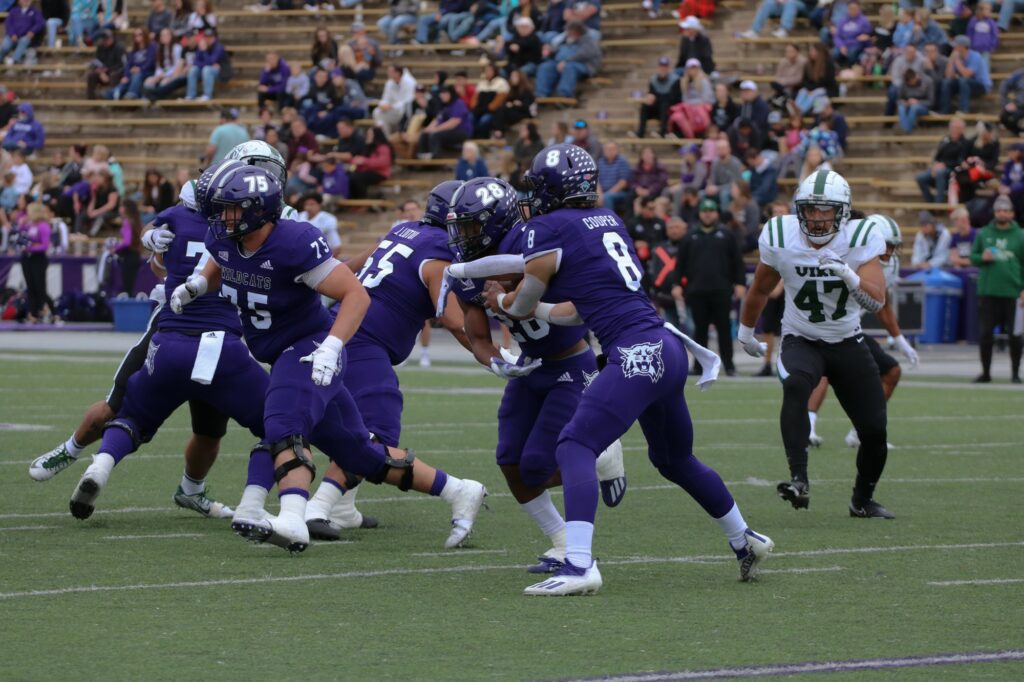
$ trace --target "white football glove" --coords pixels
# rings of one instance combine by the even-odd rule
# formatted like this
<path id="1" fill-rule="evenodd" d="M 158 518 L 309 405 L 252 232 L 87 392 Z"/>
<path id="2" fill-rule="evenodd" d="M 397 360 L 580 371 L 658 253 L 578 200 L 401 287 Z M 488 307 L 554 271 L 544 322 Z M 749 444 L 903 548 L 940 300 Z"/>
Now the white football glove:
<path id="1" fill-rule="evenodd" d="M 521 366 L 510 363 L 502 359 L 491 357 L 490 370 L 496 375 L 507 380 L 516 378 L 525 377 L 541 366 L 542 360 L 538 359 L 527 362 Z"/>
<path id="2" fill-rule="evenodd" d="M 322 343 L 310 354 L 301 358 L 300 363 L 312 363 L 312 381 L 319 386 L 329 386 L 335 374 L 340 373 L 341 367 L 340 356 L 343 346 L 342 340 L 329 334 Z"/>
<path id="3" fill-rule="evenodd" d="M 860 282 L 860 277 L 845 263 L 840 259 L 831 250 L 825 249 L 819 252 L 819 269 L 839 277 L 844 281 L 851 290 L 859 288 Z"/>
<path id="4" fill-rule="evenodd" d="M 911 369 L 916 368 L 919 362 L 919 357 L 916 351 L 907 340 L 903 334 L 901 334 L 894 339 L 901 352 L 907 359 Z"/>
<path id="5" fill-rule="evenodd" d="M 767 344 L 756 339 L 753 328 L 740 324 L 738 330 L 737 338 L 748 355 L 755 357 L 764 357 L 767 352 Z"/>
<path id="6" fill-rule="evenodd" d="M 175 237 L 174 232 L 164 228 L 158 227 L 154 227 L 143 234 L 141 238 L 142 245 L 147 249 L 155 253 L 163 253 L 168 250 Z"/>
<path id="7" fill-rule="evenodd" d="M 506 348 L 500 345 L 499 351 L 503 359 L 508 363 L 514 365 L 518 364 L 519 358 L 520 356 L 512 352 L 510 348 Z"/>
<path id="8" fill-rule="evenodd" d="M 183 307 L 200 296 L 204 295 L 207 291 L 208 283 L 206 277 L 199 275 L 191 277 L 182 284 L 175 288 L 168 303 L 175 314 L 181 314 Z"/>
<path id="9" fill-rule="evenodd" d="M 446 308 L 448 293 L 451 291 L 449 267 L 446 267 L 443 273 L 441 286 L 436 304 L 436 312 L 435 317 L 440 318 L 442 317 Z"/>

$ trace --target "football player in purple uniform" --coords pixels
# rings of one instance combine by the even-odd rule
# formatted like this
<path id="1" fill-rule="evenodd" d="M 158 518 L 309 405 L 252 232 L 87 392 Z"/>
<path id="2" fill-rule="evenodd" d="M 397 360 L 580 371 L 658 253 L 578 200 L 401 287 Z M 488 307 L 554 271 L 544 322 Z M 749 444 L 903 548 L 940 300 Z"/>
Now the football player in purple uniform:
<path id="1" fill-rule="evenodd" d="M 81 478 L 70 500 L 70 511 L 77 519 L 89 518 L 114 466 L 144 443 L 150 441 L 162 423 L 182 404 L 189 401 L 194 420 L 199 413 L 206 424 L 217 425 L 209 435 L 215 445 L 225 433 L 227 416 L 262 437 L 263 397 L 268 381 L 267 373 L 249 354 L 241 338 L 241 325 L 236 307 L 213 292 L 197 298 L 183 315 L 175 315 L 164 305 L 155 313 L 155 333 L 149 340 L 143 365 L 128 378 L 118 414 L 105 425 L 99 451 Z M 173 289 L 205 266 L 209 256 L 204 244 L 208 230 L 205 218 L 180 203 L 160 213 L 153 225 L 174 234 L 161 262 L 166 271 L 165 285 Z M 202 471 L 187 471 L 174 499 L 179 506 L 191 508 L 210 517 L 231 517 L 232 510 L 206 497 L 204 481 L 212 459 Z"/>
<path id="2" fill-rule="evenodd" d="M 354 400 L 340 379 L 346 343 L 353 337 L 369 306 L 369 296 L 352 271 L 336 260 L 319 230 L 312 225 L 280 219 L 283 190 L 278 180 L 261 168 L 227 160 L 206 170 L 197 185 L 198 208 L 211 226 L 205 244 L 212 257 L 202 271 L 175 289 L 168 302 L 176 313 L 204 293 L 218 290 L 240 309 L 244 336 L 255 359 L 272 364 L 264 411 L 266 449 L 251 456 L 249 478 L 231 527 L 255 542 L 271 541 L 293 552 L 302 552 L 310 542 L 304 514 L 315 469 L 309 450 L 311 441 L 344 470 L 375 483 L 387 482 L 404 490 L 412 489 L 441 497 L 452 505 L 453 520 L 460 521 L 451 532 L 468 534 L 486 491 L 477 481 L 458 479 L 415 458 L 412 453 L 372 442 Z M 280 514 L 269 518 L 263 508 L 266 495 L 275 481 L 279 488 Z M 320 294 L 340 302 L 334 320 L 320 302 Z"/>
<path id="3" fill-rule="evenodd" d="M 560 568 L 565 558 L 566 542 L 565 522 L 552 501 L 548 488 L 560 485 L 555 450 L 559 433 L 574 413 L 587 384 L 597 375 L 597 361 L 586 339 L 588 331 L 585 325 L 552 326 L 549 322 L 530 318 L 518 320 L 485 309 L 484 278 L 450 279 L 448 285 L 465 311 L 465 325 L 475 359 L 508 382 L 498 412 L 497 462 L 516 501 L 552 542 L 552 547 L 539 557 L 538 563 L 527 568 L 531 573 L 550 573 Z M 515 189 L 503 180 L 485 176 L 465 182 L 455 193 L 447 216 L 451 246 L 462 265 L 483 257 L 521 254 L 526 245 L 523 224 L 517 206 Z M 508 327 L 523 353 L 518 359 L 493 346 L 488 314 Z M 608 506 L 617 505 L 626 489 L 625 475 L 613 477 L 603 489 Z M 601 457 L 618 458 L 621 471 L 622 450 L 617 441 Z"/>
<path id="4" fill-rule="evenodd" d="M 594 462 L 598 454 L 639 420 L 648 444 L 648 457 L 661 474 L 690 494 L 721 527 L 737 557 L 742 581 L 755 577 L 758 565 L 774 546 L 770 539 L 750 530 L 720 475 L 693 456 L 693 426 L 683 393 L 688 367 L 687 349 L 697 353 L 706 372 L 698 384 L 709 382 L 708 367 L 718 367 L 717 357 L 662 321 L 642 287 L 642 270 L 623 222 L 613 211 L 597 208 L 597 168 L 593 158 L 578 146 L 559 144 L 542 149 L 523 178 L 531 190 L 521 209 L 529 214 L 523 241 L 524 277 L 515 291 L 505 294 L 492 287 L 487 294 L 489 307 L 510 317 L 536 317 L 558 323 L 586 323 L 597 337 L 609 361 L 582 396 L 579 407 L 559 436 L 556 457 L 563 481 L 566 519 L 566 560 L 551 578 L 525 588 L 526 595 L 594 594 L 603 582 L 591 550 L 598 491 Z M 565 302 L 558 309 L 541 299 Z"/>
<path id="5" fill-rule="evenodd" d="M 451 262 L 445 221 L 451 196 L 462 183 L 446 180 L 431 191 L 425 212 L 420 220 L 398 222 L 380 241 L 376 247 L 346 263 L 357 275 L 370 297 L 370 305 L 356 333 L 346 345 L 344 384 L 355 401 L 366 427 L 377 442 L 390 447 L 398 447 L 404 400 L 394 368 L 408 357 L 425 322 L 435 317 L 435 304 L 443 283 L 445 269 Z M 306 508 L 306 521 L 312 538 L 324 540 L 339 540 L 341 528 L 352 527 L 357 519 L 349 519 L 350 509 L 340 505 L 344 489 L 346 498 L 359 490 L 333 462 L 326 471 L 322 482 Z M 442 324 L 461 343 L 468 348 L 461 311 L 454 304 L 439 317 Z M 458 532 L 445 544 L 454 546 L 466 539 Z M 471 520 L 455 518 L 454 523 L 464 525 Z"/>

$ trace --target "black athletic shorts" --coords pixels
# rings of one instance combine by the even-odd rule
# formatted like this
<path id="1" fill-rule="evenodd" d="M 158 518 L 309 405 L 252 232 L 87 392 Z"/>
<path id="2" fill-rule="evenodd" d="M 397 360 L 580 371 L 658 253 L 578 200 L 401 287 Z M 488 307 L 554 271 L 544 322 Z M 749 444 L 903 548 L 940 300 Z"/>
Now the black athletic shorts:
<path id="1" fill-rule="evenodd" d="M 761 327 L 762 333 L 781 336 L 782 332 L 782 321 L 785 304 L 785 295 L 783 294 L 776 298 L 769 298 L 766 303 L 761 316 Z"/>
<path id="2" fill-rule="evenodd" d="M 105 401 L 116 415 L 122 406 L 129 377 L 143 367 L 151 340 L 157 329 L 156 321 L 163 304 L 155 308 L 150 318 L 146 331 L 125 355 L 114 376 L 113 383 Z M 207 403 L 199 401 L 189 401 L 193 433 L 215 439 L 220 439 L 226 434 L 228 417 Z"/>
<path id="3" fill-rule="evenodd" d="M 892 369 L 900 365 L 896 358 L 884 351 L 878 342 L 872 337 L 865 335 L 865 342 L 869 349 L 878 367 L 880 377 L 889 373 Z"/>

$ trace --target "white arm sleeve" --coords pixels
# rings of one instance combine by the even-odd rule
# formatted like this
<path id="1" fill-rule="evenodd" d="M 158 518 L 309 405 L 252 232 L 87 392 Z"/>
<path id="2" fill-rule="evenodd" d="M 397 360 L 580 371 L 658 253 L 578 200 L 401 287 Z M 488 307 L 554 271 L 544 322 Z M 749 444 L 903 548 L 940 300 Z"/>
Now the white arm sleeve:
<path id="1" fill-rule="evenodd" d="M 449 268 L 449 273 L 456 278 L 465 279 L 478 279 L 513 273 L 523 273 L 525 268 L 525 263 L 522 255 L 509 254 L 491 256 L 464 263 L 453 263 Z"/>
<path id="2" fill-rule="evenodd" d="M 320 285 L 334 269 L 342 264 L 338 259 L 331 258 L 296 278 L 296 282 L 301 282 L 313 290 L 317 290 Z"/>
<path id="3" fill-rule="evenodd" d="M 574 306 L 572 316 L 554 314 L 555 304 L 541 302 L 537 304 L 534 314 L 535 319 L 546 321 L 557 326 L 575 326 L 583 324 L 583 320 L 577 311 Z"/>
<path id="4" fill-rule="evenodd" d="M 515 317 L 525 317 L 530 315 L 536 307 L 547 288 L 545 284 L 536 277 L 530 274 L 526 274 L 519 288 L 518 293 L 510 308 L 506 308 L 499 302 L 499 306 L 506 312 Z"/>

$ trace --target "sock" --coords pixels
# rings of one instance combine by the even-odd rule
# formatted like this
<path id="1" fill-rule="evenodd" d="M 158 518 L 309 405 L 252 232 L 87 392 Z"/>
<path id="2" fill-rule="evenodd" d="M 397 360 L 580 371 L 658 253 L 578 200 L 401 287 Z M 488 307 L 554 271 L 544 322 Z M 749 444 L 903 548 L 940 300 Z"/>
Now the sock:
<path id="1" fill-rule="evenodd" d="M 180 486 L 183 492 L 187 495 L 195 495 L 201 493 L 205 490 L 205 479 L 197 479 L 191 478 L 187 473 L 183 473 Z"/>
<path id="2" fill-rule="evenodd" d="M 565 531 L 566 525 L 564 520 L 552 502 L 550 492 L 546 489 L 540 496 L 520 506 L 538 526 L 542 532 L 552 540 L 555 549 L 564 553 L 566 544 Z"/>
<path id="3" fill-rule="evenodd" d="M 421 358 L 429 358 L 429 346 L 422 346 L 420 352 Z"/>
<path id="4" fill-rule="evenodd" d="M 567 521 L 584 521 L 592 526 L 595 520 L 598 502 L 598 484 L 595 465 L 597 453 L 578 442 L 571 440 L 566 440 L 557 445 L 556 456 L 562 476 L 565 514 Z"/>
<path id="5" fill-rule="evenodd" d="M 105 452 L 100 452 L 93 456 L 93 461 L 88 468 L 94 471 L 101 470 L 108 477 L 117 462 L 113 456 Z"/>
<path id="6" fill-rule="evenodd" d="M 592 565 L 592 540 L 594 528 L 594 523 L 580 521 L 568 521 L 566 525 L 566 559 L 578 568 L 587 569 Z"/>
<path id="7" fill-rule="evenodd" d="M 257 450 L 251 454 L 248 466 L 247 486 L 259 486 L 268 492 L 274 486 L 274 468 L 273 461 L 268 450 Z"/>
<path id="8" fill-rule="evenodd" d="M 816 427 L 817 413 L 809 410 L 808 415 L 810 423 L 810 433 L 816 433 Z"/>
<path id="9" fill-rule="evenodd" d="M 265 503 L 268 492 L 268 490 L 262 486 L 249 484 L 244 488 L 242 496 L 238 506 L 238 510 L 245 509 L 256 509 L 263 510 L 265 507 Z"/>
<path id="10" fill-rule="evenodd" d="M 443 470 L 437 469 L 434 480 L 431 486 L 430 493 L 431 496 L 440 496 L 446 485 L 450 477 Z"/>
<path id="11" fill-rule="evenodd" d="M 136 450 L 136 448 L 131 436 L 124 430 L 120 428 L 108 428 L 104 431 L 100 447 L 100 451 L 113 458 L 115 464 L 120 462 L 122 459 Z"/>
<path id="12" fill-rule="evenodd" d="M 449 503 L 454 502 L 461 487 L 462 480 L 450 475 L 444 474 L 445 481 L 442 485 L 442 489 L 436 494 Z M 431 490 L 431 495 L 435 495 L 434 490 L 443 473 L 441 470 L 437 470 L 438 475 L 435 480 Z"/>
<path id="13" fill-rule="evenodd" d="M 730 510 L 724 516 L 714 519 L 718 524 L 728 539 L 731 547 L 735 550 L 741 549 L 747 544 L 743 534 L 748 527 L 738 507 L 735 503 Z"/>
<path id="14" fill-rule="evenodd" d="M 64 445 L 65 450 L 68 452 L 69 456 L 76 459 L 81 453 L 85 446 L 79 445 L 74 436 L 73 433 L 67 440 Z"/>
<path id="15" fill-rule="evenodd" d="M 328 519 L 332 508 L 341 499 L 343 492 L 338 484 L 330 478 L 324 478 L 323 482 L 319 486 L 315 494 L 306 507 L 306 519 Z"/>
<path id="16" fill-rule="evenodd" d="M 279 492 L 280 508 L 279 517 L 283 517 L 289 514 L 296 516 L 303 524 L 305 520 L 305 513 L 308 497 L 308 491 L 298 488 L 287 488 Z"/>

